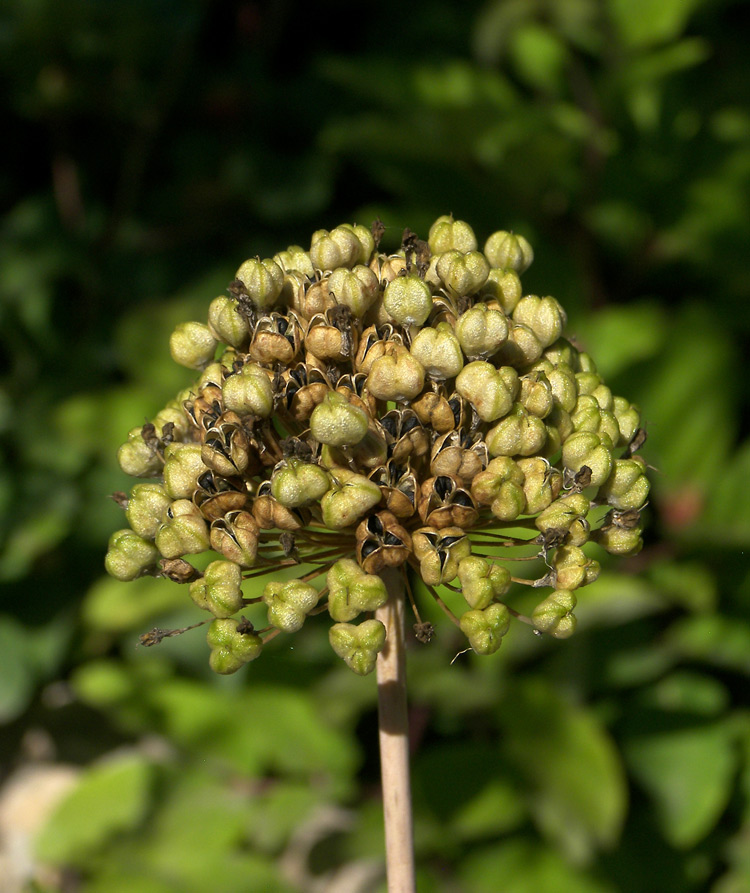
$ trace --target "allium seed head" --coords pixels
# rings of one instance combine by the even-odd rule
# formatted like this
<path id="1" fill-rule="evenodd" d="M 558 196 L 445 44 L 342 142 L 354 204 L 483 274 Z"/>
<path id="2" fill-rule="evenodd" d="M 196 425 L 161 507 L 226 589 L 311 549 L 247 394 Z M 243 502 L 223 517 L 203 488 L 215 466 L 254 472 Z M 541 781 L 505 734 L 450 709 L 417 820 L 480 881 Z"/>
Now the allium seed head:
<path id="1" fill-rule="evenodd" d="M 416 600 L 426 591 L 437 599 L 479 655 L 497 651 L 516 611 L 507 607 L 523 584 L 546 591 L 526 622 L 540 632 L 562 639 L 574 632 L 577 591 L 597 578 L 600 564 L 583 550 L 590 541 L 616 555 L 633 554 L 642 547 L 641 511 L 649 495 L 647 466 L 636 454 L 645 439 L 637 407 L 610 391 L 592 359 L 563 337 L 567 314 L 554 297 L 523 294 L 521 278 L 534 256 L 525 238 L 502 229 L 489 236 L 482 252 L 468 223 L 445 215 L 434 222 L 425 241 L 406 229 L 400 250 L 387 255 L 378 250 L 383 225 L 343 225 L 313 233 L 309 250 L 293 245 L 269 259 L 251 258 L 240 266 L 226 293 L 209 302 L 206 322 L 184 322 L 173 333 L 169 346 L 175 361 L 201 374 L 148 423 L 131 431 L 117 455 L 122 469 L 140 480 L 122 500 L 130 527 L 113 533 L 106 560 L 107 571 L 123 582 L 150 573 L 186 585 L 195 604 L 215 617 L 208 630 L 211 668 L 230 674 L 259 655 L 266 640 L 299 630 L 309 616 L 328 610 L 331 648 L 358 674 L 370 673 L 385 643 L 386 627 L 372 616 L 389 597 L 384 578 L 400 577 L 410 592 L 420 641 L 427 641 Z M 212 549 L 213 558 L 201 573 L 189 556 Z M 528 566 L 545 569 L 537 580 L 521 574 Z M 253 588 L 255 576 L 274 575 L 260 591 Z"/>

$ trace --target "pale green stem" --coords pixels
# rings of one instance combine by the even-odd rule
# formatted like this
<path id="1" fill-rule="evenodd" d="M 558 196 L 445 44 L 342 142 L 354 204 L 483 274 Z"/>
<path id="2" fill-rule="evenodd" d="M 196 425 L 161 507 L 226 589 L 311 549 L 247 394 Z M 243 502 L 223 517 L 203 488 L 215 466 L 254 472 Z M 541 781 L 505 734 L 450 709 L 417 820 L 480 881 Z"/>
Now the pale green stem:
<path id="1" fill-rule="evenodd" d="M 382 788 L 384 815 L 388 893 L 415 893 L 415 878 L 410 780 L 407 702 L 406 692 L 404 607 L 405 597 L 403 570 L 387 569 L 381 573 L 389 594 L 388 602 L 375 612 L 375 617 L 385 625 L 387 635 L 385 647 L 377 659 L 378 706 Z"/>

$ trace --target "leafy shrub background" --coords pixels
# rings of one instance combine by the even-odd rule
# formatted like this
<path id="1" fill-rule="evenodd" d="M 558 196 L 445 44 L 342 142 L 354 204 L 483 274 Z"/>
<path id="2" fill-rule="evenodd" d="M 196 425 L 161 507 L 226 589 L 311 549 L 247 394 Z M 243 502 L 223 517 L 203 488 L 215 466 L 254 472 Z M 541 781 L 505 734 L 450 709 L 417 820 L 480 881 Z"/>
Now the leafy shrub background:
<path id="1" fill-rule="evenodd" d="M 154 625 L 179 627 L 199 620 L 182 589 L 150 578 L 124 586 L 101 576 L 106 538 L 120 523 L 119 509 L 104 495 L 127 485 L 113 458 L 124 435 L 190 379 L 168 359 L 167 336 L 177 320 L 201 317 L 245 257 L 308 241 L 313 228 L 382 216 L 393 246 L 406 225 L 424 234 L 433 217 L 450 210 L 484 235 L 501 225 L 529 237 L 538 257 L 524 280 L 529 290 L 556 295 L 571 314 L 570 332 L 591 349 L 612 388 L 640 402 L 650 436 L 645 453 L 655 467 L 649 538 L 641 556 L 613 564 L 581 601 L 579 634 L 567 643 L 540 641 L 518 628 L 494 658 L 451 660 L 461 645 L 444 623 L 437 641 L 409 654 L 420 891 L 592 893 L 750 890 L 750 716 L 746 694 L 750 672 L 750 449 L 744 352 L 750 327 L 750 75 L 740 0 L 528 0 L 384 2 L 376 6 L 274 2 L 7 0 L 0 12 L 0 61 L 5 137 L 0 145 L 0 336 L 2 344 L 0 507 L 0 752 L 5 776 L 34 757 L 84 767 L 81 784 L 53 818 L 38 844 L 45 862 L 64 867 L 35 888 L 93 893 L 314 890 L 314 879 L 352 891 L 376 873 L 381 845 L 374 680 L 357 680 L 330 655 L 323 623 L 269 649 L 261 661 L 229 680 L 211 677 L 202 632 L 188 634 L 149 651 L 136 647 L 137 635 Z"/>

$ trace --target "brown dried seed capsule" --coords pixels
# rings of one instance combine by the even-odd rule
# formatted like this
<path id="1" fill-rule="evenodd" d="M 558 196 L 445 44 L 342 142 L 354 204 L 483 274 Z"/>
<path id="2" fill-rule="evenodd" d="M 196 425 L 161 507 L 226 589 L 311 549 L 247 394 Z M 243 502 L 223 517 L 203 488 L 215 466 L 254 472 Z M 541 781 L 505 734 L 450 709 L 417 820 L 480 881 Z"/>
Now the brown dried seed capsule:
<path id="1" fill-rule="evenodd" d="M 203 442 L 201 457 L 206 466 L 221 475 L 232 476 L 240 474 L 251 476 L 257 473 L 263 467 L 257 451 L 251 446 L 249 436 L 240 419 L 235 413 L 225 412 L 202 437 Z"/>
<path id="2" fill-rule="evenodd" d="M 474 477 L 486 468 L 489 461 L 489 456 L 486 444 L 481 433 L 469 434 L 459 431 L 452 431 L 436 439 L 433 445 L 430 457 L 430 470 L 433 475 L 447 474 L 456 476 L 464 485 L 470 484 Z"/>
<path id="3" fill-rule="evenodd" d="M 405 462 L 408 457 L 418 458 L 428 453 L 430 446 L 430 434 L 422 425 L 416 413 L 409 408 L 391 410 L 380 419 L 380 423 L 387 434 L 389 457 L 399 464 Z"/>
<path id="4" fill-rule="evenodd" d="M 242 510 L 229 512 L 222 518 L 217 519 L 212 522 L 210 528 L 210 547 L 228 559 L 244 567 L 252 567 L 256 559 L 259 537 L 259 526 L 254 516 L 247 511 Z"/>
<path id="5" fill-rule="evenodd" d="M 381 511 L 364 518 L 355 531 L 357 561 L 367 573 L 375 574 L 387 567 L 398 567 L 408 559 L 412 545 L 410 535 L 390 511 Z"/>
<path id="6" fill-rule="evenodd" d="M 330 316 L 337 308 L 333 308 L 324 314 L 315 314 L 309 321 L 305 338 L 306 348 L 319 359 L 338 363 L 345 362 L 352 354 L 353 348 L 356 343 L 356 330 L 352 329 L 348 334 L 330 322 Z"/>
<path id="7" fill-rule="evenodd" d="M 246 505 L 248 497 L 242 478 L 237 477 L 231 478 L 221 476 L 210 470 L 198 476 L 197 482 L 198 487 L 193 494 L 193 503 L 198 507 L 205 518 L 210 521 L 224 516 L 228 512 L 242 509 Z"/>
<path id="8" fill-rule="evenodd" d="M 386 323 L 379 326 L 371 325 L 362 332 L 357 352 L 353 362 L 354 372 L 369 374 L 372 364 L 379 358 L 385 355 L 389 346 L 395 344 L 402 344 L 403 340 L 400 334 L 396 333 L 391 324 Z"/>
<path id="9" fill-rule="evenodd" d="M 439 529 L 449 527 L 460 527 L 464 529 L 471 527 L 478 520 L 478 512 L 476 504 L 469 491 L 464 488 L 458 478 L 448 475 L 439 475 L 423 482 L 420 488 L 417 507 L 420 516 L 425 524 Z"/>
<path id="10" fill-rule="evenodd" d="M 292 362 L 300 350 L 302 342 L 302 327 L 296 314 L 291 310 L 286 316 L 275 311 L 260 317 L 254 329 L 249 349 L 250 356 L 261 364 L 272 365 L 277 362 L 287 365 Z"/>
<path id="11" fill-rule="evenodd" d="M 308 320 L 318 313 L 325 313 L 326 310 L 335 306 L 336 302 L 334 295 L 330 293 L 328 280 L 327 276 L 321 279 L 312 281 L 306 280 L 301 284 L 293 297 L 292 304 L 293 309 L 299 313 L 302 318 Z"/>
<path id="12" fill-rule="evenodd" d="M 415 411 L 422 424 L 431 429 L 438 434 L 444 434 L 461 426 L 468 414 L 468 402 L 458 394 L 448 394 L 443 385 L 439 385 L 433 390 L 427 391 L 414 400 L 411 404 L 411 408 Z"/>
<path id="13" fill-rule="evenodd" d="M 386 284 L 394 279 L 398 276 L 403 275 L 407 272 L 407 263 L 405 257 L 401 254 L 396 254 L 387 256 L 382 254 L 377 254 L 370 263 L 370 267 L 376 275 L 382 284 Z"/>
<path id="14" fill-rule="evenodd" d="M 321 403 L 331 388 L 331 384 L 325 372 L 319 369 L 311 368 L 306 363 L 299 363 L 291 369 L 284 370 L 282 374 L 282 405 L 295 421 L 303 422 L 308 420 L 316 406 Z"/>
<path id="15" fill-rule="evenodd" d="M 174 582 L 182 584 L 191 582 L 199 577 L 199 572 L 188 562 L 181 558 L 168 559 L 162 558 L 159 562 L 159 566 L 163 575 Z"/>
<path id="16" fill-rule="evenodd" d="M 391 459 L 385 465 L 381 465 L 370 474 L 370 479 L 377 483 L 381 488 L 387 509 L 400 520 L 405 520 L 413 516 L 416 511 L 418 484 L 416 475 L 409 464 L 399 465 Z"/>

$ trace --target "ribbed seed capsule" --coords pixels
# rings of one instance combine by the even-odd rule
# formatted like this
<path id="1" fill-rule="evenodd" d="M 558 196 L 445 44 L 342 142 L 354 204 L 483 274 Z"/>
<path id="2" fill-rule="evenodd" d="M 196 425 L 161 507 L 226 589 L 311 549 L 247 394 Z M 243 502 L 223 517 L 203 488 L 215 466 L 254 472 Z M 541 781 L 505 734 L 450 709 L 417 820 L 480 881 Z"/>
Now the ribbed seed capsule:
<path id="1" fill-rule="evenodd" d="M 484 253 L 493 267 L 512 270 L 521 275 L 526 271 L 533 261 L 533 249 L 527 240 L 522 236 L 501 230 L 492 234 L 487 240 L 484 247 Z"/>
<path id="2" fill-rule="evenodd" d="M 241 283 L 245 294 L 248 296 L 254 307 L 261 311 L 270 309 L 276 304 L 284 285 L 284 273 L 280 266 L 272 259 L 250 258 L 244 262 L 236 272 L 235 279 Z"/>

